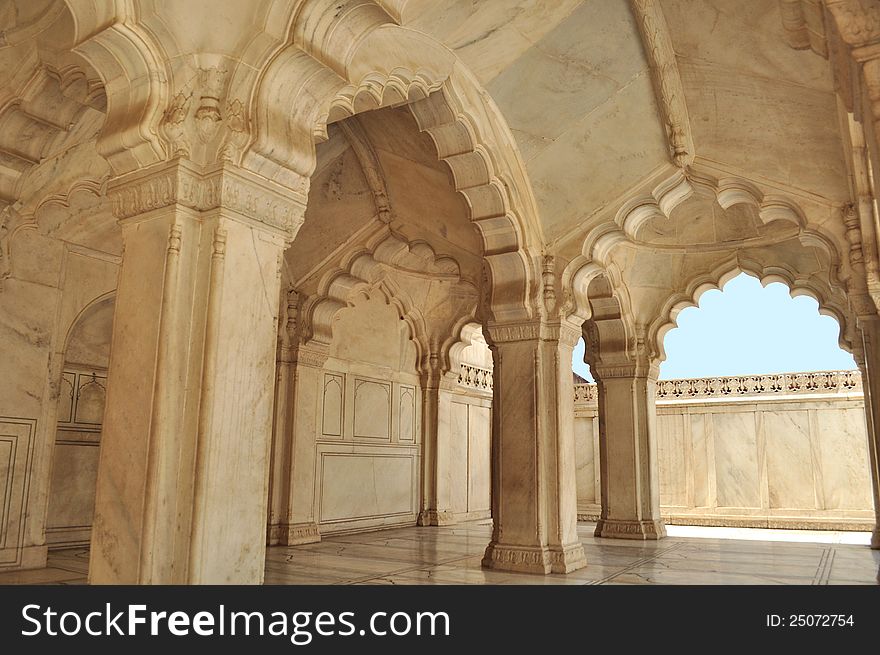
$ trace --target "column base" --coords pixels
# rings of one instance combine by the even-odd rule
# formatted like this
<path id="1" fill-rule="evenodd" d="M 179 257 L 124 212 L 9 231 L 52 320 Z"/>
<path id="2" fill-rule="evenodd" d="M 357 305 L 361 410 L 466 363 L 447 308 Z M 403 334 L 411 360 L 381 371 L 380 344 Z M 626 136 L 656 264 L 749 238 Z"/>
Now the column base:
<path id="1" fill-rule="evenodd" d="M 616 520 L 599 518 L 594 534 L 595 537 L 641 540 L 656 540 L 666 537 L 666 530 L 662 520 Z"/>
<path id="2" fill-rule="evenodd" d="M 48 548 L 46 544 L 37 546 L 27 546 L 23 547 L 16 552 L 15 562 L 0 564 L 0 571 L 37 569 L 46 568 L 47 564 Z"/>
<path id="3" fill-rule="evenodd" d="M 573 544 L 557 550 L 546 547 L 528 546 L 509 546 L 491 542 L 487 548 L 481 563 L 482 567 L 490 569 L 546 575 L 550 573 L 569 573 L 586 566 L 586 559 L 581 543 Z"/>
<path id="4" fill-rule="evenodd" d="M 289 546 L 320 542 L 321 538 L 317 524 L 309 522 L 308 523 L 288 524 L 278 524 L 269 526 L 268 533 L 268 545 L 285 545 Z"/>
<path id="5" fill-rule="evenodd" d="M 876 550 L 880 550 L 880 525 L 877 525 L 872 533 L 871 542 L 871 548 Z"/>
<path id="6" fill-rule="evenodd" d="M 418 526 L 442 526 L 453 525 L 458 522 L 453 513 L 449 511 L 435 510 L 422 510 L 419 514 L 417 521 Z"/>

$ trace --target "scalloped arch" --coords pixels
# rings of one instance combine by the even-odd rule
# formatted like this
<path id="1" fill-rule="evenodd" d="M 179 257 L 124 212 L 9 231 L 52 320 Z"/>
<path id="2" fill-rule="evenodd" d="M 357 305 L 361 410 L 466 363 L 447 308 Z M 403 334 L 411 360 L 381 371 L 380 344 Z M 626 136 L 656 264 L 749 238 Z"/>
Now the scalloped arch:
<path id="1" fill-rule="evenodd" d="M 819 313 L 834 318 L 840 326 L 839 346 L 848 352 L 853 352 L 853 345 L 849 336 L 853 327 L 847 309 L 846 299 L 821 280 L 814 277 L 804 276 L 787 267 L 763 265 L 759 262 L 741 257 L 734 257 L 715 268 L 712 272 L 697 276 L 689 282 L 685 291 L 672 295 L 664 304 L 659 316 L 648 328 L 648 338 L 653 357 L 661 361 L 665 360 L 664 342 L 666 334 L 677 326 L 676 320 L 681 311 L 690 307 L 699 307 L 699 299 L 708 290 L 721 290 L 732 279 L 740 274 L 745 273 L 757 278 L 763 286 L 776 282 L 787 285 L 792 298 L 805 295 L 814 299 L 819 304 Z"/>
<path id="2" fill-rule="evenodd" d="M 459 279 L 458 265 L 452 258 L 437 255 L 429 245 L 423 242 L 406 242 L 388 231 L 381 234 L 370 242 L 365 249 L 356 250 L 345 257 L 339 266 L 325 274 L 319 282 L 317 292 L 303 307 L 304 322 L 303 329 L 303 339 L 306 344 L 318 344 L 328 347 L 333 338 L 333 320 L 340 311 L 351 305 L 352 299 L 357 293 L 381 287 L 387 299 L 397 307 L 401 318 L 409 325 L 412 340 L 416 342 L 420 361 L 424 353 L 428 351 L 427 328 L 424 317 L 414 302 L 388 275 L 387 267 L 397 268 L 411 274 L 414 270 L 408 266 L 417 261 L 430 269 L 436 269 L 441 276 Z"/>
<path id="3" fill-rule="evenodd" d="M 352 272 L 336 272 L 327 280 L 325 293 L 307 302 L 304 308 L 304 313 L 307 318 L 305 329 L 305 344 L 327 347 L 332 343 L 334 318 L 344 309 L 353 306 L 356 296 L 361 293 L 368 294 L 376 289 L 382 293 L 386 302 L 396 308 L 399 317 L 408 326 L 410 337 L 416 348 L 417 366 L 421 367 L 425 354 L 428 350 L 426 337 L 427 328 L 423 317 L 409 296 L 400 289 L 389 277 L 377 273 L 380 268 L 377 262 L 370 263 L 371 257 L 363 253 L 354 259 Z"/>
<path id="4" fill-rule="evenodd" d="M 108 160 L 116 173 L 127 172 L 164 160 L 166 153 L 156 131 L 150 128 L 158 123 L 170 96 L 170 74 L 166 67 L 167 59 L 161 46 L 146 30 L 137 23 L 136 8 L 130 3 L 121 3 L 114 0 L 63 0 L 74 19 L 75 44 L 74 50 L 89 62 L 104 83 L 107 99 L 107 114 L 97 145 L 98 152 Z"/>
<path id="5" fill-rule="evenodd" d="M 475 331 L 482 333 L 482 327 L 474 316 L 466 316 L 459 319 L 456 323 L 449 338 L 441 346 L 441 366 L 444 371 L 457 374 L 462 363 L 462 352 L 473 343 L 473 336 Z"/>
<path id="6" fill-rule="evenodd" d="M 62 352 L 67 353 L 70 341 L 76 329 L 83 319 L 88 316 L 103 304 L 110 301 L 115 302 L 117 291 L 113 290 L 102 294 L 93 299 L 84 306 L 76 315 L 64 331 L 63 348 Z"/>
<path id="7" fill-rule="evenodd" d="M 618 244 L 627 243 L 638 246 L 676 250 L 684 252 L 706 252 L 730 247 L 723 244 L 667 245 L 660 246 L 637 238 L 638 231 L 648 221 L 655 218 L 669 218 L 674 209 L 698 192 L 713 195 L 721 208 L 728 209 L 736 205 L 746 205 L 754 208 L 764 225 L 780 220 L 795 226 L 802 241 L 811 240 L 828 252 L 835 267 L 842 261 L 841 252 L 834 239 L 809 223 L 802 209 L 792 200 L 779 194 L 765 192 L 752 182 L 736 177 L 716 178 L 691 169 L 687 174 L 679 171 L 660 183 L 649 193 L 636 196 L 623 204 L 615 215 L 613 222 L 599 226 L 588 234 L 581 251 L 585 259 L 607 262 L 611 252 Z M 775 241 L 758 239 L 751 245 L 769 245 Z"/>
<path id="8" fill-rule="evenodd" d="M 379 5 L 371 2 L 354 3 L 342 11 L 334 12 L 324 3 L 307 0 L 292 19 L 290 44 L 278 52 L 262 73 L 252 106 L 255 136 L 243 158 L 246 167 L 283 183 L 293 172 L 307 178 L 315 168 L 315 143 L 326 137 L 327 123 L 382 107 L 407 105 L 421 130 L 431 137 L 440 159 L 447 163 L 455 190 L 464 196 L 471 219 L 480 233 L 492 284 L 489 312 L 495 321 L 523 320 L 532 316 L 530 297 L 534 279 L 532 255 L 543 241 L 535 200 L 516 142 L 497 108 L 473 76 L 460 66 L 453 52 L 428 36 L 399 26 Z"/>

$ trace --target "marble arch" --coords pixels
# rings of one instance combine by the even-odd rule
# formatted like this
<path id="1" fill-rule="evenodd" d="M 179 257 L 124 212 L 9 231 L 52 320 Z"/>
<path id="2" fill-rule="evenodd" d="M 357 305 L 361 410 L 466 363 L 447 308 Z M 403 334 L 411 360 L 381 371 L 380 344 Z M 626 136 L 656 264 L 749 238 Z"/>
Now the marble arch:
<path id="1" fill-rule="evenodd" d="M 676 317 L 683 309 L 699 306 L 699 298 L 708 290 L 722 290 L 726 283 L 741 273 L 746 273 L 759 279 L 763 286 L 776 282 L 782 283 L 789 288 L 791 297 L 806 295 L 818 302 L 820 314 L 834 318 L 840 327 L 839 347 L 851 353 L 859 346 L 852 342 L 852 324 L 851 314 L 841 288 L 833 288 L 821 279 L 802 275 L 784 265 L 767 265 L 745 258 L 736 258 L 722 264 L 712 273 L 698 276 L 688 283 L 686 290 L 670 298 L 665 302 L 660 317 L 647 329 L 652 349 L 659 361 L 665 360 L 664 341 L 665 335 L 676 326 Z"/>
<path id="2" fill-rule="evenodd" d="M 184 71 L 168 71 L 155 62 L 186 53 L 171 25 L 143 9 L 138 15 L 118 15 L 114 3 L 98 1 L 68 4 L 76 25 L 77 50 L 94 65 L 107 83 L 124 87 L 125 92 L 113 92 L 99 146 L 118 174 L 155 163 L 175 154 L 192 156 L 208 164 L 215 160 L 235 163 L 304 194 L 314 165 L 314 143 L 326 137 L 326 124 L 372 109 L 408 103 L 421 128 L 433 138 L 440 157 L 449 165 L 457 190 L 467 198 L 472 218 L 483 236 L 484 254 L 493 279 L 492 311 L 499 322 L 531 318 L 532 253 L 539 249 L 542 238 L 531 189 L 518 149 L 497 108 L 451 51 L 424 34 L 398 26 L 380 5 L 370 2 L 356 3 L 344 12 L 331 11 L 323 2 L 267 3 L 252 21 L 251 31 L 268 42 L 252 48 L 234 65 L 218 55 L 215 61 L 188 63 Z M 200 107 L 212 122 L 223 108 L 229 116 L 218 136 L 207 137 L 207 151 L 182 135 L 199 71 L 203 71 L 202 86 L 214 84 L 229 107 Z"/>
<path id="3" fill-rule="evenodd" d="M 395 450 L 400 481 L 422 467 L 419 484 L 398 486 L 408 505 L 399 511 L 323 517 L 328 531 L 494 518 L 485 567 L 541 573 L 570 571 L 585 565 L 578 532 L 570 349 L 586 329 L 602 395 L 606 497 L 624 499 L 602 521 L 605 537 L 662 538 L 655 500 L 653 385 L 664 332 L 681 306 L 737 268 L 808 291 L 844 323 L 843 335 L 864 369 L 877 490 L 878 358 L 876 188 L 880 168 L 875 47 L 880 35 L 858 0 L 744 0 L 735 3 L 683 0 L 436 2 L 412 0 L 8 0 L 0 8 L 0 357 L 0 415 L 15 418 L 16 439 L 36 454 L 0 475 L 0 488 L 34 490 L 26 515 L 1 526 L 0 569 L 45 563 L 45 508 L 66 329 L 88 300 L 115 291 L 114 341 L 92 554 L 92 581 L 140 583 L 260 582 L 264 573 L 263 541 L 294 543 L 320 538 L 321 504 L 313 479 L 322 455 L 341 457 L 345 448 Z M 381 425 L 354 426 L 353 414 L 358 388 L 380 406 Z M 383 335 L 360 329 L 352 301 Z M 318 421 L 325 399 L 332 417 Z"/>
<path id="4" fill-rule="evenodd" d="M 370 250 L 353 252 L 344 257 L 341 266 L 326 273 L 319 282 L 316 294 L 304 301 L 302 308 L 302 339 L 305 346 L 328 345 L 332 340 L 333 321 L 338 312 L 348 306 L 353 295 L 366 288 L 377 287 L 382 288 L 388 300 L 398 307 L 401 320 L 405 320 L 410 327 L 413 341 L 417 344 L 420 356 L 428 349 L 425 319 L 412 299 L 394 280 L 389 270 L 400 270 L 395 262 L 420 249 L 422 257 L 415 255 L 416 262 L 430 260 L 441 269 L 441 274 L 457 282 L 461 281 L 457 265 L 450 257 L 438 258 L 427 243 L 410 244 L 388 233 Z M 431 274 L 427 271 L 407 271 L 419 274 Z"/>
<path id="5" fill-rule="evenodd" d="M 824 226 L 810 221 L 801 207 L 789 197 L 783 194 L 763 191 L 756 183 L 736 177 L 718 177 L 693 168 L 685 172 L 676 172 L 646 193 L 637 195 L 623 203 L 610 222 L 590 232 L 583 241 L 581 265 L 594 259 L 601 262 L 606 261 L 608 253 L 618 244 L 625 243 L 648 248 L 666 248 L 683 251 L 719 250 L 730 247 L 723 244 L 662 244 L 638 238 L 638 232 L 651 219 L 668 219 L 674 210 L 685 203 L 697 193 L 712 197 L 723 210 L 742 204 L 753 208 L 764 225 L 780 220 L 791 225 L 793 234 L 799 235 L 802 239 L 816 242 L 833 256 L 835 264 L 847 260 L 838 253 L 849 251 L 849 244 L 840 242 L 842 237 L 829 234 Z M 761 239 L 743 240 L 741 245 L 765 245 L 773 240 L 766 238 Z"/>

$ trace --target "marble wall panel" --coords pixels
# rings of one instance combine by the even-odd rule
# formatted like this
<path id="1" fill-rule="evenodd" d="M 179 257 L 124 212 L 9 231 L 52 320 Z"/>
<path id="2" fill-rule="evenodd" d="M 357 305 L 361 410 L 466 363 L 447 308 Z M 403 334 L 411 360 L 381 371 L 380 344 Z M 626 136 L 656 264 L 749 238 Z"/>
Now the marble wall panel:
<path id="1" fill-rule="evenodd" d="M 344 380 L 343 375 L 328 374 L 324 375 L 322 427 L 322 434 L 327 437 L 342 437 L 343 415 L 343 400 Z"/>
<path id="2" fill-rule="evenodd" d="M 448 467 L 446 471 L 448 478 L 448 488 L 450 492 L 450 508 L 453 512 L 460 513 L 467 511 L 468 503 L 468 454 L 469 432 L 469 409 L 467 404 L 453 401 L 451 405 L 450 430 L 450 443 L 448 448 L 443 449 L 448 455 Z"/>
<path id="3" fill-rule="evenodd" d="M 293 483 L 308 486 L 312 491 L 298 496 L 307 498 L 312 510 L 307 514 L 319 523 L 321 533 L 352 531 L 415 523 L 417 513 L 421 419 L 421 394 L 415 373 L 390 370 L 385 366 L 366 361 L 349 360 L 332 357 L 312 382 L 316 391 L 317 420 L 314 428 L 316 435 L 311 447 L 315 457 L 310 477 L 305 469 L 297 471 Z"/>
<path id="4" fill-rule="evenodd" d="M 577 496 L 579 505 L 586 505 L 598 502 L 595 481 L 598 476 L 598 463 L 594 457 L 594 441 L 598 441 L 598 435 L 594 430 L 594 418 L 590 416 L 575 417 L 574 423 L 576 456 L 576 476 Z"/>
<path id="5" fill-rule="evenodd" d="M 106 383 L 107 379 L 105 375 L 96 375 L 90 376 L 80 375 L 78 381 L 74 422 L 83 424 L 100 425 L 103 420 L 103 415 L 106 396 Z"/>
<path id="6" fill-rule="evenodd" d="M 658 448 L 660 479 L 660 491 L 661 503 L 665 505 L 682 506 L 687 505 L 687 450 L 685 444 L 685 415 L 668 415 L 658 422 Z"/>
<path id="7" fill-rule="evenodd" d="M 380 519 L 393 516 L 409 516 L 414 513 L 415 501 L 413 496 L 415 464 L 416 459 L 413 455 L 401 454 L 354 453 L 333 453 L 323 452 L 320 459 L 321 479 L 319 499 L 319 515 L 321 523 L 329 523 L 355 519 Z"/>
<path id="8" fill-rule="evenodd" d="M 46 544 L 55 548 L 89 544 L 94 513 L 99 450 L 106 393 L 107 377 L 104 370 L 72 367 L 65 370 L 62 375 L 64 393 L 60 397 L 50 485 L 46 530 Z M 66 383 L 72 391 L 70 399 L 66 397 Z M 107 360 L 105 356 L 100 358 L 101 363 Z"/>
<path id="9" fill-rule="evenodd" d="M 399 429 L 398 438 L 400 442 L 414 442 L 416 439 L 416 399 L 414 386 L 400 385 L 399 390 L 398 417 L 399 423 Z"/>
<path id="10" fill-rule="evenodd" d="M 51 492 L 47 524 L 47 543 L 56 547 L 89 542 L 94 513 L 99 452 L 99 442 L 95 439 L 87 439 L 99 436 L 89 433 L 59 432 L 59 440 L 56 441 L 51 482 Z"/>
<path id="11" fill-rule="evenodd" d="M 691 466 L 691 472 L 693 488 L 693 496 L 691 501 L 695 507 L 709 507 L 711 498 L 714 505 L 714 453 L 709 451 L 711 425 L 707 414 L 691 414 L 686 417 L 690 424 L 691 446 L 692 461 Z M 710 495 L 710 471 L 712 475 L 712 492 Z M 664 419 L 657 421 L 662 423 Z"/>
<path id="12" fill-rule="evenodd" d="M 658 453 L 659 457 L 662 513 L 672 522 L 712 525 L 767 526 L 839 529 L 869 529 L 873 516 L 863 401 L 859 395 L 845 394 L 833 398 L 797 397 L 742 401 L 735 399 L 658 402 Z M 595 513 L 598 494 L 592 493 L 591 477 L 600 475 L 594 463 L 599 436 L 588 428 L 596 409 L 587 402 L 576 406 L 575 424 L 579 515 Z"/>
<path id="13" fill-rule="evenodd" d="M 31 467 L 33 455 L 36 421 L 9 417 L 0 417 L 0 568 L 13 567 L 21 565 L 22 549 L 25 536 L 25 521 L 28 515 L 29 497 L 29 488 L 31 484 Z"/>
<path id="14" fill-rule="evenodd" d="M 814 489 L 813 466 L 810 441 L 809 415 L 807 411 L 764 411 L 763 416 L 763 425 L 766 442 L 767 471 L 769 506 L 773 508 L 816 508 Z"/>
<path id="15" fill-rule="evenodd" d="M 473 405 L 469 407 L 468 456 L 468 479 L 467 512 L 482 512 L 489 511 L 490 505 L 491 464 L 490 458 L 491 422 L 491 410 L 487 407 Z"/>
<path id="16" fill-rule="evenodd" d="M 831 510 L 865 508 L 871 508 L 871 497 L 865 419 L 863 410 L 852 408 L 843 410 L 821 410 L 816 412 L 816 424 L 821 465 L 822 492 L 825 508 Z"/>
<path id="17" fill-rule="evenodd" d="M 391 440 L 391 385 L 387 383 L 371 380 L 356 378 L 354 382 L 353 414 L 354 418 L 354 428 L 353 437 L 358 438 Z"/>
<path id="18" fill-rule="evenodd" d="M 722 507 L 760 507 L 757 431 L 754 412 L 749 411 L 743 412 L 738 411 L 726 413 L 713 414 L 716 489 L 718 505 Z"/>

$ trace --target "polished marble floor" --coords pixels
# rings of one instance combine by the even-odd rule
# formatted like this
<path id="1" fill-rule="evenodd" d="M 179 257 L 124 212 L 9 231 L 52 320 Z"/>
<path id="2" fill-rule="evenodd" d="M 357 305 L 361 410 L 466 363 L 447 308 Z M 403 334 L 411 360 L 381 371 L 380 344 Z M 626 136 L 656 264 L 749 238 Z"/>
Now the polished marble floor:
<path id="1" fill-rule="evenodd" d="M 278 584 L 606 584 L 877 584 L 880 576 L 880 551 L 869 550 L 867 533 L 846 533 L 669 526 L 669 537 L 656 543 L 593 538 L 593 524 L 579 523 L 579 533 L 586 552 L 588 567 L 568 575 L 539 576 L 483 570 L 479 564 L 491 531 L 488 521 L 440 528 L 404 528 L 326 538 L 318 543 L 292 547 L 271 547 L 267 553 L 266 584 Z M 86 580 L 89 553 L 85 548 L 50 552 L 48 569 L 0 573 L 0 584 L 83 584 Z"/>

